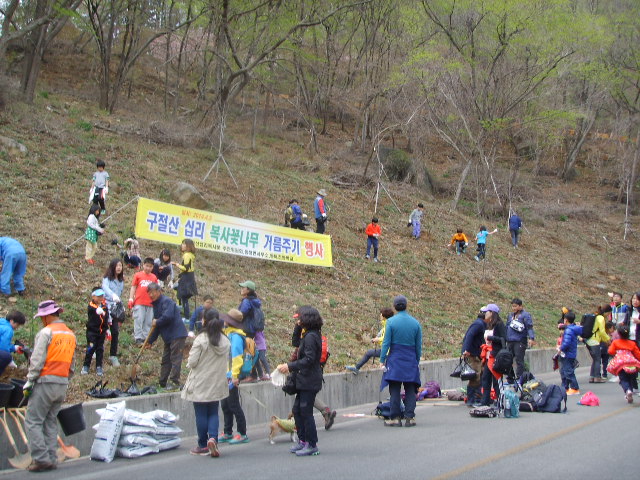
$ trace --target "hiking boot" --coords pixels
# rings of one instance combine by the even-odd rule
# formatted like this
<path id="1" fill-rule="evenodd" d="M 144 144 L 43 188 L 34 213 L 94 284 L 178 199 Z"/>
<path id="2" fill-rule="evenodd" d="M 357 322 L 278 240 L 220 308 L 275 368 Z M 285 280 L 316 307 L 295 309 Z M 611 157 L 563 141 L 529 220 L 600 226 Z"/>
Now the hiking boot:
<path id="1" fill-rule="evenodd" d="M 355 375 L 358 375 L 359 371 L 360 370 L 356 367 L 351 365 L 345 367 L 346 369 L 347 370 L 351 372 Z"/>
<path id="2" fill-rule="evenodd" d="M 117 357 L 115 356 L 110 356 L 109 359 L 113 367 L 119 367 L 120 365 L 120 363 Z"/>
<path id="3" fill-rule="evenodd" d="M 96 367 L 96 375 L 101 377 L 102 375 L 103 377 L 103 368 L 101 367 Z"/>
<path id="4" fill-rule="evenodd" d="M 325 430 L 329 430 L 332 426 L 337 413 L 336 411 L 331 411 L 328 407 L 322 414 L 323 417 L 325 421 Z"/>
<path id="5" fill-rule="evenodd" d="M 236 434 L 228 443 L 231 445 L 244 443 L 248 443 L 249 442 L 249 438 L 246 434 L 244 435 Z"/>
<path id="6" fill-rule="evenodd" d="M 309 456 L 318 455 L 319 453 L 317 446 L 312 446 L 308 443 L 305 443 L 305 447 L 295 452 L 296 456 Z"/>
<path id="7" fill-rule="evenodd" d="M 207 443 L 207 449 L 211 457 L 212 457 L 216 458 L 220 456 L 217 443 L 218 443 L 214 438 L 210 438 Z"/>
<path id="8" fill-rule="evenodd" d="M 395 418 L 397 419 L 388 419 L 384 420 L 384 425 L 390 427 L 402 427 L 402 423 L 400 418 Z"/>
<path id="9" fill-rule="evenodd" d="M 196 446 L 190 450 L 190 454 L 193 455 L 199 455 L 204 456 L 209 454 L 209 449 L 206 447 L 202 447 Z"/>
<path id="10" fill-rule="evenodd" d="M 231 434 L 224 434 L 218 437 L 218 444 L 222 443 L 226 443 L 230 442 L 233 438 L 233 435 Z"/>
<path id="11" fill-rule="evenodd" d="M 80 374 L 83 375 L 89 374 L 89 367 L 87 366 L 83 366 L 81 370 Z"/>
<path id="12" fill-rule="evenodd" d="M 302 450 L 307 445 L 306 442 L 304 442 L 298 441 L 296 444 L 289 449 L 290 453 L 295 453 L 298 451 Z"/>
<path id="13" fill-rule="evenodd" d="M 416 426 L 416 422 L 415 418 L 407 418 L 405 421 L 405 427 L 411 427 Z"/>
<path id="14" fill-rule="evenodd" d="M 633 403 L 633 392 L 630 390 L 628 390 L 625 395 L 625 397 L 627 401 L 629 404 Z"/>
<path id="15" fill-rule="evenodd" d="M 54 470 L 58 467 L 54 463 L 42 462 L 33 461 L 27 468 L 28 471 L 33 472 L 42 472 L 47 471 Z"/>
<path id="16" fill-rule="evenodd" d="M 567 395 L 579 395 L 580 393 L 581 392 L 577 389 L 575 389 L 569 388 L 566 392 Z"/>

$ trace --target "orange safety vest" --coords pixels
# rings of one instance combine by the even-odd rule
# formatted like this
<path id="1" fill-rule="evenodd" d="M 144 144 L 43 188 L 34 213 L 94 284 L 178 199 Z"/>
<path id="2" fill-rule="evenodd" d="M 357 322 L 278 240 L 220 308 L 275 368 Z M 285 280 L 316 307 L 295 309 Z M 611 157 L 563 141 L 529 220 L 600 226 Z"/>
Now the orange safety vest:
<path id="1" fill-rule="evenodd" d="M 51 341 L 48 347 L 47 355 L 44 366 L 41 371 L 40 376 L 53 375 L 68 378 L 76 346 L 76 338 L 72 330 L 67 327 L 64 323 L 52 323 L 47 326 L 52 330 L 52 336 Z"/>

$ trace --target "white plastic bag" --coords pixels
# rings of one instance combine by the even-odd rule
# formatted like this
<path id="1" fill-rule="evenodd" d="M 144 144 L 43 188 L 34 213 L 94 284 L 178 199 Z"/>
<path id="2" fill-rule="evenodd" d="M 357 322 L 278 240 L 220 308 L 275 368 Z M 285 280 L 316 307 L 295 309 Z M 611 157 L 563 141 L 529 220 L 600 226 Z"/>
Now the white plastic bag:
<path id="1" fill-rule="evenodd" d="M 163 424 L 171 425 L 176 423 L 178 417 L 172 413 L 168 411 L 160 410 L 154 410 L 149 412 L 145 412 L 143 415 L 154 420 Z"/>
<path id="2" fill-rule="evenodd" d="M 130 458 L 136 458 L 153 453 L 157 453 L 159 450 L 157 446 L 155 447 L 146 446 L 142 445 L 137 446 L 119 447 L 117 449 L 117 454 L 119 457 Z"/>
<path id="3" fill-rule="evenodd" d="M 94 460 L 100 460 L 108 463 L 112 461 L 115 455 L 118 441 L 123 425 L 126 406 L 124 401 L 108 404 L 102 413 L 101 418 L 90 453 L 90 458 Z"/>
<path id="4" fill-rule="evenodd" d="M 124 424 L 122 428 L 121 435 L 143 434 L 147 434 L 154 435 L 157 431 L 156 427 L 141 426 L 133 425 L 128 425 Z"/>
<path id="5" fill-rule="evenodd" d="M 157 440 L 159 437 L 174 436 L 180 435 L 183 431 L 179 427 L 171 425 L 156 425 L 156 433 L 154 436 Z"/>
<path id="6" fill-rule="evenodd" d="M 277 387 L 281 387 L 284 386 L 286 379 L 286 375 L 282 373 L 276 368 L 271 374 L 271 383 Z"/>
<path id="7" fill-rule="evenodd" d="M 140 445 L 153 447 L 157 447 L 159 443 L 158 440 L 154 439 L 151 435 L 139 434 L 123 435 L 121 434 L 118 445 L 122 447 L 127 446 L 140 446 Z"/>
<path id="8" fill-rule="evenodd" d="M 125 412 L 125 424 L 130 425 L 142 426 L 152 428 L 154 428 L 156 425 L 152 418 L 151 418 L 146 414 L 135 411 L 136 410 L 127 409 Z"/>
<path id="9" fill-rule="evenodd" d="M 160 451 L 168 450 L 170 449 L 179 447 L 181 443 L 181 438 L 179 437 L 168 437 L 165 439 L 160 441 L 158 447 Z"/>

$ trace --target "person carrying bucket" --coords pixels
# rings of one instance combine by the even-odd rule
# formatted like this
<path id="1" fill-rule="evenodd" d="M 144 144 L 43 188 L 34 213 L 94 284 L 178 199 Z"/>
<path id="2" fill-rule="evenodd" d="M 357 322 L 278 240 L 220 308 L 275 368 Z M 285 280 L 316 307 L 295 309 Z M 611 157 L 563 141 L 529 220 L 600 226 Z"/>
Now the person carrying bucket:
<path id="1" fill-rule="evenodd" d="M 68 387 L 69 379 L 73 374 L 74 354 L 76 346 L 76 338 L 72 330 L 60 319 L 60 314 L 65 310 L 52 300 L 48 300 L 38 304 L 38 310 L 34 318 L 39 317 L 44 327 L 36 334 L 26 382 L 23 388 L 24 396 L 29 398 L 25 421 L 26 431 L 33 463 L 27 469 L 32 472 L 42 472 L 56 469 L 58 438 L 57 415 L 64 401 Z"/>

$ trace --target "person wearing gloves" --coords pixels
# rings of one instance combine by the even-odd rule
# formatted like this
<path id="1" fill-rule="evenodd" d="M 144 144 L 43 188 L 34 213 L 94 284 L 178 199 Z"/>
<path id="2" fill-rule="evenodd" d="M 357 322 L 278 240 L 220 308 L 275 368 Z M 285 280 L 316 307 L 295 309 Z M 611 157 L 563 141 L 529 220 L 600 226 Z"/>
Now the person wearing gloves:
<path id="1" fill-rule="evenodd" d="M 381 228 L 378 222 L 378 218 L 374 217 L 369 225 L 365 228 L 365 233 L 367 236 L 367 245 L 365 258 L 368 259 L 370 258 L 370 252 L 372 245 L 374 252 L 374 262 L 378 262 L 378 247 L 379 239 L 381 235 Z"/>
<path id="2" fill-rule="evenodd" d="M 227 314 L 220 314 L 220 318 L 224 319 L 225 326 L 224 333 L 229 339 L 231 343 L 231 366 L 229 392 L 229 396 L 221 402 L 224 419 L 224 432 L 218 439 L 218 443 L 240 444 L 250 442 L 247 433 L 245 415 L 240 402 L 238 384 L 239 386 L 239 376 L 244 360 L 243 358 L 246 334 L 243 330 L 243 314 L 237 309 L 230 309 Z M 234 417 L 236 422 L 237 434 L 233 436 L 233 425 Z"/>
<path id="3" fill-rule="evenodd" d="M 327 194 L 326 189 L 320 189 L 317 193 L 314 203 L 314 212 L 317 226 L 316 229 L 316 233 L 324 234 L 325 230 L 325 225 L 327 218 L 327 211 L 325 203 L 324 198 Z"/>
<path id="4" fill-rule="evenodd" d="M 147 290 L 149 284 L 158 282 L 156 276 L 152 273 L 153 265 L 153 260 L 150 256 L 143 260 L 143 270 L 135 273 L 133 277 L 128 304 L 129 309 L 132 309 L 132 313 L 134 326 L 133 331 L 136 344 L 139 345 L 143 344 L 150 331 L 153 318 L 153 309 L 152 302 Z"/>
<path id="5" fill-rule="evenodd" d="M 162 288 L 156 283 L 152 283 L 147 286 L 148 294 L 152 302 L 153 310 L 152 330 L 149 335 L 148 342 L 149 348 L 160 335 L 164 342 L 164 347 L 161 361 L 159 383 L 160 388 L 180 389 L 180 376 L 183 357 L 183 352 L 187 335 L 187 331 L 181 316 L 179 307 L 174 301 L 162 293 Z M 170 380 L 171 384 L 166 383 Z"/>
<path id="6" fill-rule="evenodd" d="M 109 334 L 109 314 L 104 292 L 101 288 L 95 288 L 91 295 L 91 301 L 88 306 L 87 311 L 87 321 L 86 328 L 87 348 L 83 365 L 80 375 L 87 375 L 89 371 L 93 355 L 95 354 L 96 360 L 96 373 L 99 377 L 103 375 L 103 370 L 102 366 L 104 351 L 104 344 L 105 340 Z"/>
<path id="7" fill-rule="evenodd" d="M 514 298 L 511 302 L 512 311 L 508 316 L 506 324 L 506 335 L 507 347 L 512 354 L 516 364 L 516 379 L 520 380 L 525 370 L 525 363 L 524 358 L 526 349 L 535 345 L 535 336 L 533 322 L 531 314 L 524 309 L 522 300 L 518 298 Z"/>
<path id="8" fill-rule="evenodd" d="M 467 247 L 469 242 L 467 236 L 464 234 L 462 229 L 457 229 L 457 233 L 452 236 L 449 246 L 455 246 L 456 252 L 458 255 L 465 253 Z"/>
<path id="9" fill-rule="evenodd" d="M 25 421 L 26 433 L 33 462 L 27 469 L 32 472 L 56 470 L 58 439 L 57 415 L 64 401 L 70 379 L 73 374 L 74 355 L 76 347 L 76 338 L 72 330 L 60 319 L 60 314 L 65 310 L 52 300 L 40 302 L 35 318 L 39 317 L 44 327 L 36 334 L 26 382 L 23 388 L 24 395 L 29 398 Z"/>
<path id="10" fill-rule="evenodd" d="M 9 237 L 0 237 L 0 261 L 2 261 L 2 269 L 0 273 L 0 293 L 5 296 L 11 295 L 11 280 L 13 280 L 15 291 L 21 296 L 24 294 L 25 288 L 23 280 L 26 272 L 27 262 L 27 255 L 21 243 L 14 239 Z"/>
<path id="11" fill-rule="evenodd" d="M 26 322 L 24 314 L 19 311 L 10 311 L 5 318 L 0 318 L 0 375 L 3 373 L 7 366 L 15 367 L 16 365 L 13 361 L 11 353 L 23 354 L 23 346 L 13 344 L 12 342 L 15 330 L 21 328 Z"/>
<path id="12" fill-rule="evenodd" d="M 124 287 L 124 267 L 123 263 L 119 258 L 115 258 L 110 263 L 106 271 L 102 281 L 102 290 L 104 291 L 109 313 L 109 328 L 111 333 L 110 352 L 109 360 L 114 367 L 121 366 L 117 357 L 118 353 L 119 333 L 121 324 L 124 319 L 124 307 L 121 301 L 121 297 Z M 122 312 L 121 318 L 114 318 L 114 313 L 116 309 Z"/>

